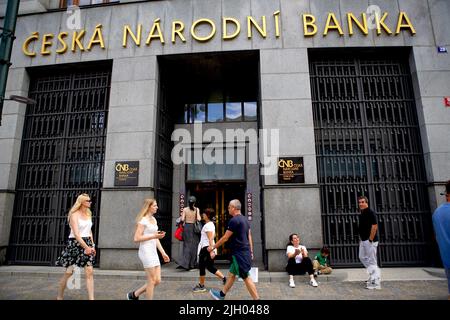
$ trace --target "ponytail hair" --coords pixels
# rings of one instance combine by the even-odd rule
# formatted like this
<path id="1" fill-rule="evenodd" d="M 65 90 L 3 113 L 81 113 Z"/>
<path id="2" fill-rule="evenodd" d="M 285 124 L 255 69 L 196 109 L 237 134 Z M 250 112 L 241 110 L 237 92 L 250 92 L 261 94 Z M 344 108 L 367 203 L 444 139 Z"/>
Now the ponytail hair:
<path id="1" fill-rule="evenodd" d="M 190 196 L 192 197 L 189 197 L 188 205 L 189 205 L 190 210 L 194 210 L 194 206 L 196 202 L 196 200 L 195 196 Z"/>

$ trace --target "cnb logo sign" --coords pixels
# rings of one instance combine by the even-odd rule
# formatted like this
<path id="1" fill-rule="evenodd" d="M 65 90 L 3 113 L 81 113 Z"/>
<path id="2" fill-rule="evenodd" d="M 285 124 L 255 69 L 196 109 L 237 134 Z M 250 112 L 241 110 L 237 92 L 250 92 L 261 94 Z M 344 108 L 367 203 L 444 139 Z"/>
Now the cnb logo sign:
<path id="1" fill-rule="evenodd" d="M 115 168 L 117 172 L 128 172 L 130 168 L 129 164 L 127 163 L 117 163 Z"/>
<path id="2" fill-rule="evenodd" d="M 114 186 L 138 186 L 139 166 L 139 161 L 119 161 L 121 162 L 116 162 L 114 167 L 115 171 L 115 175 Z"/>
<path id="3" fill-rule="evenodd" d="M 279 159 L 278 166 L 281 168 L 290 168 L 294 167 L 294 163 L 293 160 L 289 160 L 281 159 L 280 161 Z"/>
<path id="4" fill-rule="evenodd" d="M 291 183 L 304 183 L 304 174 L 303 161 L 303 157 L 284 157 L 278 159 L 278 184 Z"/>

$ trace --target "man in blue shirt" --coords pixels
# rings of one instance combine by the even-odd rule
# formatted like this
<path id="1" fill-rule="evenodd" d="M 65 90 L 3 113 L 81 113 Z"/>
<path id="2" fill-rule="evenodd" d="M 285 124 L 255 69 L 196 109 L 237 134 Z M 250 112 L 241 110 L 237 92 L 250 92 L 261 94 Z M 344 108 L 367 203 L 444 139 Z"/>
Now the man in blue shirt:
<path id="1" fill-rule="evenodd" d="M 222 291 L 211 289 L 210 293 L 215 300 L 224 300 L 226 293 L 230 290 L 234 283 L 236 276 L 240 276 L 243 280 L 249 292 L 253 299 L 258 300 L 259 298 L 255 285 L 249 274 L 253 257 L 253 246 L 250 226 L 246 218 L 241 213 L 241 204 L 239 200 L 235 199 L 230 202 L 228 208 L 229 213 L 232 217 L 229 222 L 227 230 L 218 242 L 213 246 L 208 247 L 208 251 L 213 255 L 214 249 L 219 247 L 230 239 L 232 257 L 232 261 L 229 272 L 227 276 L 227 281 L 222 290 Z"/>
<path id="2" fill-rule="evenodd" d="M 450 179 L 446 184 L 446 202 L 437 208 L 434 213 L 432 219 L 435 232 L 436 236 L 436 240 L 438 244 L 441 256 L 447 277 L 448 285 L 448 300 L 450 300 Z"/>

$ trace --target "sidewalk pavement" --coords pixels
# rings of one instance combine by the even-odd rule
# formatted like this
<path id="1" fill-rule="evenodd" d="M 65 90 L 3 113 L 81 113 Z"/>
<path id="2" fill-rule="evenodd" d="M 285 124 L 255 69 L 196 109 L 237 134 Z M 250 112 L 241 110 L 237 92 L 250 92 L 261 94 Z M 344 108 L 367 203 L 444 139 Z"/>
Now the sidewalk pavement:
<path id="1" fill-rule="evenodd" d="M 288 275 L 284 272 L 274 272 L 259 270 L 257 288 L 261 299 L 280 300 L 314 300 L 319 299 L 342 300 L 367 300 L 371 299 L 390 300 L 412 300 L 416 299 L 427 300 L 446 300 L 448 296 L 447 282 L 444 269 L 423 267 L 414 268 L 381 268 L 383 284 L 381 290 L 365 290 L 364 285 L 367 275 L 364 268 L 336 269 L 329 275 L 318 275 L 319 288 L 314 288 L 308 285 L 308 276 L 295 276 L 296 288 L 289 288 L 288 283 Z M 58 284 L 58 280 L 64 272 L 62 267 L 16 266 L 0 266 L 0 300 L 9 300 L 54 299 Z M 172 262 L 162 266 L 162 282 L 155 290 L 155 299 L 170 300 L 192 300 L 211 299 L 208 293 L 193 293 L 192 289 L 198 281 L 198 270 L 187 271 L 178 269 L 176 263 Z M 96 299 L 113 300 L 123 300 L 127 292 L 142 286 L 146 281 L 145 271 L 104 270 L 96 268 L 94 272 Z M 84 273 L 82 271 L 78 289 L 66 290 L 65 298 L 71 300 L 86 299 L 87 294 L 85 288 Z M 227 296 L 227 300 L 250 300 L 244 284 L 240 281 L 235 284 Z M 212 275 L 207 272 L 206 283 L 207 288 L 221 288 L 220 281 Z M 219 265 L 219 269 L 226 275 L 227 266 Z"/>
<path id="2" fill-rule="evenodd" d="M 383 282 L 390 281 L 422 281 L 445 280 L 446 276 L 443 268 L 422 267 L 414 267 L 412 268 L 381 268 Z M 35 266 L 0 266 L 0 277 L 9 276 L 45 277 L 49 278 L 62 276 L 63 268 L 59 267 Z M 358 282 L 367 280 L 367 274 L 364 268 L 347 268 L 345 269 L 334 269 L 330 275 L 319 275 L 321 282 L 340 281 Z M 187 281 L 194 282 L 198 280 L 198 269 L 193 269 L 189 271 L 182 269 L 177 269 L 177 263 L 171 262 L 162 266 L 162 281 Z M 95 278 L 145 280 L 146 276 L 144 271 L 118 270 L 106 270 L 95 268 L 94 270 Z M 286 272 L 272 272 L 264 270 L 258 270 L 258 282 L 286 282 L 288 277 Z M 225 275 L 228 271 L 228 266 L 217 266 Z M 216 277 L 207 271 L 206 279 L 213 279 Z"/>

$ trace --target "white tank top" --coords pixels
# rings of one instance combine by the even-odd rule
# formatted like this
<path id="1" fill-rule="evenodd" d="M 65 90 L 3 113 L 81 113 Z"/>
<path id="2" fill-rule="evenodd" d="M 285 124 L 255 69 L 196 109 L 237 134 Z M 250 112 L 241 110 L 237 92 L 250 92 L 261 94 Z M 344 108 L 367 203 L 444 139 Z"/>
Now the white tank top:
<path id="1" fill-rule="evenodd" d="M 86 220 L 79 218 L 78 219 L 78 229 L 81 237 L 90 237 L 91 235 L 92 219 L 90 218 Z M 72 229 L 71 230 L 69 237 L 70 238 L 75 238 L 75 236 Z"/>

